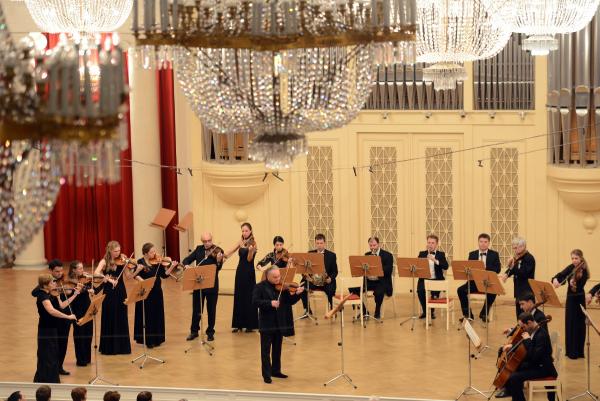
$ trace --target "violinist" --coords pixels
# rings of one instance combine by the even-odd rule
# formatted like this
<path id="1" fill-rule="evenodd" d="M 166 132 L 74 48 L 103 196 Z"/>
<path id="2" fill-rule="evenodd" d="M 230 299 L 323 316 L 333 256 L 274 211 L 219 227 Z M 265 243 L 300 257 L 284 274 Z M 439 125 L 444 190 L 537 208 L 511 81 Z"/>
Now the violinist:
<path id="1" fill-rule="evenodd" d="M 206 289 L 193 291 L 193 305 L 190 333 L 186 339 L 190 341 L 198 337 L 201 317 L 204 309 L 205 303 L 208 315 L 208 326 L 206 330 L 207 341 L 214 341 L 216 314 L 219 288 L 218 273 L 222 269 L 224 258 L 223 249 L 217 246 L 213 242 L 213 238 L 211 232 L 204 232 L 201 236 L 202 245 L 197 246 L 195 250 L 181 262 L 185 265 L 189 265 L 195 262 L 197 266 L 215 264 L 217 272 L 214 287 Z"/>
<path id="2" fill-rule="evenodd" d="M 48 267 L 56 285 L 56 289 L 53 292 L 55 296 L 50 298 L 53 306 L 56 310 L 68 315 L 72 314 L 70 305 L 80 292 L 73 291 L 73 285 L 67 283 L 64 276 L 63 263 L 57 259 L 50 261 Z M 63 368 L 64 361 L 66 356 L 68 345 L 68 339 L 71 325 L 71 321 L 61 319 L 56 322 L 58 354 L 59 368 L 60 375 L 69 375 L 70 373 Z M 30 293 L 37 298 L 42 290 L 39 285 Z"/>
<path id="3" fill-rule="evenodd" d="M 283 287 L 278 290 L 277 286 L 283 284 L 284 280 L 278 267 L 274 265 L 265 271 L 266 279 L 255 286 L 252 298 L 252 305 L 259 310 L 259 326 L 261 346 L 261 364 L 264 383 L 272 383 L 272 377 L 281 378 L 289 377 L 281 372 L 281 353 L 283 337 L 293 334 L 293 324 L 290 328 L 284 306 L 293 304 L 299 300 L 304 288 L 299 286 L 293 295 Z"/>
<path id="4" fill-rule="evenodd" d="M 137 268 L 133 274 L 136 280 L 141 281 L 155 277 L 156 279 L 153 286 L 146 300 L 144 305 L 140 302 L 135 303 L 134 336 L 134 340 L 140 344 L 144 343 L 143 325 L 145 324 L 146 330 L 146 347 L 153 348 L 162 344 L 165 340 L 165 324 L 164 301 L 161 280 L 166 279 L 179 262 L 173 261 L 167 257 L 163 257 L 158 254 L 153 243 L 145 243 L 142 247 L 142 251 L 143 257 L 137 261 Z M 142 311 L 145 306 L 145 314 Z M 142 321 L 145 315 L 145 322 Z"/>
<path id="5" fill-rule="evenodd" d="M 106 276 L 106 282 L 103 289 L 105 296 L 102 306 L 101 317 L 101 328 L 99 350 L 103 355 L 131 354 L 131 349 L 128 320 L 128 309 L 125 301 L 127 294 L 124 282 L 124 278 L 132 278 L 137 265 L 130 259 L 121 253 L 121 245 L 116 241 L 111 241 L 107 244 L 104 257 L 98 264 L 94 274 L 101 274 Z"/>
<path id="6" fill-rule="evenodd" d="M 106 279 L 100 276 L 97 281 L 100 285 L 95 288 L 91 285 L 95 282 L 93 278 L 85 274 L 83 264 L 79 261 L 74 261 L 69 265 L 68 278 L 68 282 L 72 284 L 79 285 L 81 293 L 72 303 L 72 310 L 78 319 L 84 316 L 91 302 L 90 296 L 99 293 L 102 289 L 103 283 Z M 86 366 L 91 363 L 91 345 L 93 333 L 93 323 L 91 321 L 81 326 L 73 324 L 73 336 L 76 361 L 76 366 Z M 89 278 L 89 283 L 82 284 L 85 280 L 87 283 Z"/>
<path id="7" fill-rule="evenodd" d="M 36 294 L 37 299 L 36 303 L 39 316 L 37 343 L 37 369 L 33 381 L 37 383 L 60 383 L 59 372 L 61 368 L 58 351 L 58 342 L 57 344 L 58 329 L 62 324 L 63 320 L 71 322 L 77 318 L 72 314 L 65 314 L 55 307 L 56 302 L 50 292 L 56 289 L 56 283 L 53 275 L 47 274 L 43 274 L 38 277 L 38 284 Z"/>
<path id="8" fill-rule="evenodd" d="M 586 334 L 585 323 L 586 319 L 580 307 L 585 307 L 585 291 L 584 287 L 590 276 L 589 269 L 580 249 L 574 249 L 571 253 L 571 264 L 553 277 L 552 282 L 555 288 L 557 288 L 564 284 L 567 284 L 567 292 L 565 318 L 565 334 L 566 356 L 571 359 L 584 358 L 584 346 Z"/>
<path id="9" fill-rule="evenodd" d="M 547 330 L 540 329 L 541 325 L 539 324 L 531 313 L 523 312 L 519 317 L 519 326 L 523 329 L 522 342 L 526 349 L 526 355 L 516 371 L 511 374 L 506 384 L 504 391 L 496 394 L 497 398 L 507 397 L 511 396 L 514 401 L 525 401 L 523 390 L 524 381 L 548 377 L 556 378 L 558 375 L 553 363 L 551 341 Z M 549 401 L 554 401 L 554 393 L 549 391 L 548 396 Z M 510 349 L 513 345 L 506 345 L 504 349 Z"/>
<path id="10" fill-rule="evenodd" d="M 519 306 L 518 300 L 523 293 L 531 292 L 532 290 L 527 280 L 535 278 L 535 258 L 528 252 L 525 239 L 521 238 L 515 238 L 512 242 L 512 249 L 515 255 L 508 260 L 508 267 L 505 273 L 499 275 L 499 278 L 505 283 L 509 277 L 513 276 L 514 284 L 514 290 L 516 314 L 517 318 L 522 312 Z"/>
<path id="11" fill-rule="evenodd" d="M 287 267 L 288 259 L 288 251 L 284 247 L 284 241 L 283 237 L 279 236 L 275 236 L 273 240 L 274 249 L 266 255 L 257 263 L 257 268 L 264 272 L 268 267 L 268 265 L 274 265 L 278 267 L 283 268 Z"/>
<path id="12" fill-rule="evenodd" d="M 252 332 L 258 328 L 258 312 L 252 305 L 252 295 L 256 280 L 254 264 L 254 260 L 257 249 L 256 242 L 254 238 L 251 224 L 246 222 L 241 225 L 241 239 L 232 249 L 225 254 L 225 259 L 238 250 L 239 260 L 235 273 L 234 296 L 234 300 L 232 322 L 232 332 L 238 332 L 245 328 L 247 333 Z"/>

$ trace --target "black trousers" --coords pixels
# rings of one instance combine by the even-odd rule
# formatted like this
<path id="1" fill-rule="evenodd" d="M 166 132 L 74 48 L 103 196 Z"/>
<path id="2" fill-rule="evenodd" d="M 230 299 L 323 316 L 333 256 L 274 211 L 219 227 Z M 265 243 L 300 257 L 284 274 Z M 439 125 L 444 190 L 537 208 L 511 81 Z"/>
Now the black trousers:
<path id="1" fill-rule="evenodd" d="M 545 372 L 534 369 L 526 369 L 524 370 L 519 370 L 513 373 L 509 378 L 507 382 L 505 387 L 508 392 L 512 397 L 512 401 L 527 401 L 524 395 L 523 388 L 524 382 L 530 380 L 539 378 L 543 378 L 550 375 Z M 554 401 L 555 397 L 555 393 L 549 391 L 547 394 L 549 401 Z"/>
<path id="2" fill-rule="evenodd" d="M 426 308 L 426 294 L 425 287 L 424 283 L 426 279 L 419 278 L 418 280 L 417 287 L 417 293 L 419 301 L 420 304 L 422 309 L 422 313 L 425 314 Z M 438 298 L 440 293 L 439 291 L 431 291 L 431 294 L 432 298 Z M 432 311 L 432 315 L 434 313 L 433 309 Z"/>
<path id="3" fill-rule="evenodd" d="M 200 321 L 204 308 L 205 303 L 208 315 L 208 325 L 206 331 L 205 331 L 207 335 L 211 335 L 215 333 L 214 326 L 215 328 L 216 310 L 218 298 L 218 292 L 211 292 L 202 291 L 202 299 L 200 299 L 200 290 L 193 290 L 193 306 L 191 327 L 190 331 L 193 333 L 198 333 L 200 325 Z"/>
<path id="4" fill-rule="evenodd" d="M 374 317 L 378 318 L 380 316 L 381 306 L 383 302 L 385 294 L 385 290 L 381 280 L 370 280 L 366 279 L 366 291 L 373 291 L 374 295 L 375 305 L 376 305 L 375 310 Z M 358 295 L 360 294 L 360 287 L 355 287 L 353 288 L 349 288 L 349 292 Z M 366 307 L 363 302 L 363 312 L 366 313 Z"/>
<path id="5" fill-rule="evenodd" d="M 57 337 L 58 355 L 58 359 L 59 369 L 63 369 L 63 364 L 66 356 L 68 345 L 68 340 L 71 326 L 73 322 L 69 321 L 63 322 L 61 321 L 57 326 Z M 70 313 L 69 311 L 65 313 Z"/>
<path id="6" fill-rule="evenodd" d="M 330 308 L 332 307 L 332 301 L 334 294 L 330 291 L 327 290 L 327 287 L 323 286 L 315 286 L 311 284 L 310 286 L 310 290 L 319 291 L 323 291 L 327 295 L 328 301 Z M 307 291 L 303 291 L 300 295 L 303 306 L 306 311 L 308 308 L 308 298 Z"/>
<path id="7" fill-rule="evenodd" d="M 472 311 L 468 311 L 468 294 L 476 292 L 477 288 L 474 281 L 470 281 L 457 288 L 457 292 L 460 302 L 463 316 L 466 317 L 473 318 Z M 495 300 L 496 296 L 495 294 L 487 294 L 487 311 L 485 303 L 484 304 L 481 311 L 479 315 L 482 319 L 487 314 L 489 317 L 489 312 Z"/>
<path id="8" fill-rule="evenodd" d="M 280 331 L 275 331 L 271 332 L 260 332 L 261 350 L 261 366 L 263 379 L 271 378 L 272 374 L 281 373 L 281 355 L 283 336 Z"/>

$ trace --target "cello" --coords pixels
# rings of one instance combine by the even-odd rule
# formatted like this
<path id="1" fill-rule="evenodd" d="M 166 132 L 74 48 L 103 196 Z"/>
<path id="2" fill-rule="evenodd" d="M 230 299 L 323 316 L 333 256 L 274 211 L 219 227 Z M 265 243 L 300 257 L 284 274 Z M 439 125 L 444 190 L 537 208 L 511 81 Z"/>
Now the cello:
<path id="1" fill-rule="evenodd" d="M 514 332 L 510 339 L 510 348 L 501 352 L 497 361 L 497 365 L 498 371 L 494 380 L 493 384 L 496 390 L 505 387 L 506 384 L 512 373 L 516 371 L 527 355 L 527 350 L 524 344 L 524 339 L 520 338 L 524 331 L 520 325 Z M 552 318 L 549 314 L 544 321 L 538 322 L 539 326 L 536 331 L 540 329 L 542 325 L 546 324 L 552 320 Z"/>

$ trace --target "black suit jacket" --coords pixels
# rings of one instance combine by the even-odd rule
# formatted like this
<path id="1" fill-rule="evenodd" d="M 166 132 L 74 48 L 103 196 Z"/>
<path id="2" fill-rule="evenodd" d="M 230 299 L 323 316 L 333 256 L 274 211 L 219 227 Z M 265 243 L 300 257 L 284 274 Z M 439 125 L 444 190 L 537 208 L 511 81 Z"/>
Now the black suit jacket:
<path id="1" fill-rule="evenodd" d="M 449 265 L 446 259 L 444 252 L 437 250 L 435 253 L 435 257 L 440 263 L 434 266 L 435 274 L 435 280 L 445 280 L 444 274 L 444 270 L 448 269 Z M 418 258 L 427 258 L 429 252 L 427 250 L 419 252 Z"/>
<path id="2" fill-rule="evenodd" d="M 194 262 L 199 266 L 204 265 L 208 265 L 215 264 L 217 268 L 217 273 L 215 277 L 215 283 L 214 287 L 206 289 L 202 289 L 203 293 L 218 293 L 219 288 L 218 273 L 221 270 L 223 263 L 218 263 L 215 257 L 211 256 L 204 260 L 206 252 L 206 248 L 202 245 L 198 245 L 195 249 L 191 254 L 184 258 L 182 262 L 184 265 L 188 265 Z"/>
<path id="3" fill-rule="evenodd" d="M 535 258 L 528 251 L 525 254 L 508 273 L 508 277 L 513 276 L 514 282 L 514 295 L 517 299 L 524 293 L 532 291 L 528 281 L 529 278 L 533 279 L 535 275 Z"/>
<path id="4" fill-rule="evenodd" d="M 538 370 L 545 376 L 557 376 L 557 372 L 553 363 L 551 341 L 547 330 L 540 328 L 535 333 L 532 339 L 523 340 L 523 343 L 527 349 L 527 354 L 520 368 L 523 370 Z"/>
<path id="5" fill-rule="evenodd" d="M 387 296 L 393 296 L 393 290 L 392 279 L 394 259 L 392 254 L 380 248 L 379 252 L 379 256 L 381 260 L 384 276 L 379 278 L 380 284 L 384 287 L 384 291 Z M 364 256 L 372 255 L 372 252 L 367 252 Z"/>
<path id="6" fill-rule="evenodd" d="M 255 285 L 252 297 L 252 302 L 255 307 L 259 309 L 259 331 L 265 333 L 279 332 L 284 336 L 289 336 L 294 335 L 293 317 L 291 307 L 294 304 L 300 299 L 300 295 L 292 295 L 287 291 L 282 291 L 280 299 L 280 306 L 276 309 L 271 305 L 271 301 L 279 299 L 279 292 L 267 279 Z"/>
<path id="7" fill-rule="evenodd" d="M 495 272 L 500 274 L 501 268 L 501 264 L 500 260 L 499 253 L 493 250 L 489 249 L 488 248 L 486 258 L 486 270 Z M 468 256 L 468 260 L 479 260 L 480 256 L 480 250 L 475 250 L 470 252 Z"/>

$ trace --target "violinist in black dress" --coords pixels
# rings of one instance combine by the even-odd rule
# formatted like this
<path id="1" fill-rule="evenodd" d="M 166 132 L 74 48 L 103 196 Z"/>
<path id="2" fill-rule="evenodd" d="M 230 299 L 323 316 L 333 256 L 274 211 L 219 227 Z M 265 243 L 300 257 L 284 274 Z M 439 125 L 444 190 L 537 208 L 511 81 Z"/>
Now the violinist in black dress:
<path id="1" fill-rule="evenodd" d="M 162 286 L 162 279 L 166 279 L 178 263 L 167 258 L 163 258 L 158 255 L 155 246 L 151 243 L 145 243 L 142 248 L 143 257 L 137 261 L 138 266 L 133 274 L 134 278 L 139 281 L 155 278 L 154 284 L 148 296 L 145 301 L 140 301 L 135 304 L 134 339 L 138 344 L 144 344 L 144 332 L 143 328 L 145 322 L 145 344 L 149 348 L 153 348 L 162 344 L 165 340 L 165 324 L 164 301 Z"/>
<path id="2" fill-rule="evenodd" d="M 65 303 L 57 299 L 57 293 L 53 295 L 52 292 L 56 292 L 56 284 L 51 274 L 41 274 L 38 279 L 37 296 L 36 305 L 39 316 L 37 342 L 37 367 L 33 382 L 40 383 L 60 383 L 59 371 L 61 367 L 59 361 L 57 337 L 58 337 L 58 326 L 65 320 L 70 322 L 76 320 L 75 314 L 66 314 L 57 309 L 55 305 L 66 307 Z M 76 295 L 76 291 L 69 299 L 72 301 Z"/>
<path id="3" fill-rule="evenodd" d="M 287 319 L 288 315 L 284 306 L 297 302 L 304 288 L 299 286 L 293 295 L 286 289 L 278 289 L 275 287 L 283 281 L 280 270 L 275 265 L 265 271 L 266 279 L 255 286 L 253 293 L 252 302 L 255 308 L 259 308 L 259 326 L 261 346 L 261 367 L 263 379 L 265 383 L 272 383 L 272 377 L 281 378 L 287 378 L 287 375 L 283 374 L 281 370 L 281 353 L 283 337 L 291 335 L 290 330 L 293 330 L 293 323 L 291 327 Z"/>
<path id="4" fill-rule="evenodd" d="M 242 238 L 233 249 L 226 253 L 225 257 L 227 258 L 236 251 L 238 251 L 239 259 L 235 274 L 234 295 L 234 300 L 232 322 L 232 331 L 237 332 L 246 329 L 246 332 L 251 332 L 258 328 L 258 311 L 252 303 L 252 296 L 254 287 L 256 283 L 254 260 L 257 248 L 253 235 L 251 224 L 246 222 L 241 225 Z"/>
<path id="5" fill-rule="evenodd" d="M 213 244 L 212 233 L 204 232 L 201 237 L 202 245 L 196 247 L 196 249 L 182 261 L 183 265 L 189 265 L 195 262 L 197 266 L 216 264 L 216 273 L 214 287 L 193 291 L 193 306 L 190 333 L 186 339 L 190 341 L 198 337 L 198 333 L 200 328 L 200 323 L 205 303 L 208 316 L 208 326 L 206 330 L 207 341 L 214 341 L 217 304 L 219 291 L 219 286 L 218 273 L 221 269 L 223 265 L 224 254 L 221 248 Z"/>
<path id="6" fill-rule="evenodd" d="M 84 273 L 83 263 L 77 261 L 72 261 L 69 267 L 68 278 L 69 283 L 78 283 L 84 279 L 90 283 L 85 284 L 81 290 L 81 294 L 75 298 L 71 305 L 71 309 L 78 319 L 82 318 L 88 309 L 91 302 L 90 296 L 97 294 L 102 290 L 103 285 L 100 279 L 100 285 L 93 287 L 94 279 Z M 76 361 L 76 366 L 86 366 L 91 363 L 91 346 L 93 334 L 93 322 L 91 321 L 81 326 L 73 324 L 73 336 Z"/>
<path id="7" fill-rule="evenodd" d="M 586 306 L 585 293 L 585 285 L 590 276 L 586 261 L 581 250 L 576 249 L 571 252 L 571 259 L 572 263 L 552 278 L 552 282 L 555 288 L 557 288 L 564 284 L 567 284 L 567 293 L 565 317 L 565 334 L 566 356 L 571 359 L 584 358 L 584 346 L 586 334 L 585 325 L 586 318 L 581 309 Z"/>
<path id="8" fill-rule="evenodd" d="M 310 288 L 311 291 L 322 291 L 327 295 L 329 306 L 332 309 L 332 300 L 336 290 L 336 278 L 338 274 L 337 257 L 335 253 L 327 249 L 326 248 L 326 239 L 324 235 L 319 233 L 315 237 L 315 249 L 309 251 L 309 253 L 321 253 L 324 257 L 324 265 L 325 269 L 324 284 L 320 286 L 311 281 Z M 308 303 L 307 291 L 302 292 L 302 302 L 305 310 L 310 313 Z M 307 280 L 304 278 L 302 284 Z"/>
<path id="9" fill-rule="evenodd" d="M 597 303 L 600 303 L 600 284 L 596 284 L 586 295 L 586 304 L 590 304 L 593 300 L 595 298 Z"/>
<path id="10" fill-rule="evenodd" d="M 101 321 L 101 328 L 99 350 L 103 355 L 131 354 L 131 348 L 128 319 L 128 310 L 127 305 L 123 303 L 127 297 L 127 294 L 124 282 L 124 278 L 131 278 L 132 274 L 131 269 L 135 269 L 137 265 L 122 254 L 120 244 L 116 241 L 111 241 L 107 244 L 105 256 L 98 264 L 95 274 L 106 276 L 106 282 L 103 289 L 105 296 L 102 304 Z"/>
<path id="11" fill-rule="evenodd" d="M 427 258 L 430 270 L 431 280 L 445 280 L 444 271 L 448 269 L 449 265 L 444 252 L 437 249 L 439 244 L 439 237 L 433 234 L 427 235 L 427 249 L 419 253 L 418 258 Z M 417 293 L 422 310 L 422 314 L 420 315 L 420 319 L 425 319 L 426 315 L 426 302 L 425 279 L 419 278 L 417 285 Z M 439 291 L 431 291 L 431 298 L 439 298 Z M 431 314 L 432 319 L 435 319 L 435 313 L 433 308 Z"/>
<path id="12" fill-rule="evenodd" d="M 535 279 L 535 259 L 531 253 L 530 254 L 526 247 L 526 241 L 521 238 L 517 238 L 512 241 L 512 247 L 514 254 L 508 262 L 508 270 L 503 274 L 499 275 L 499 278 L 504 282 L 506 282 L 508 278 L 512 276 L 514 281 L 514 286 L 515 308 L 517 317 L 523 312 L 519 306 L 518 300 L 523 293 L 532 292 L 528 279 Z"/>

